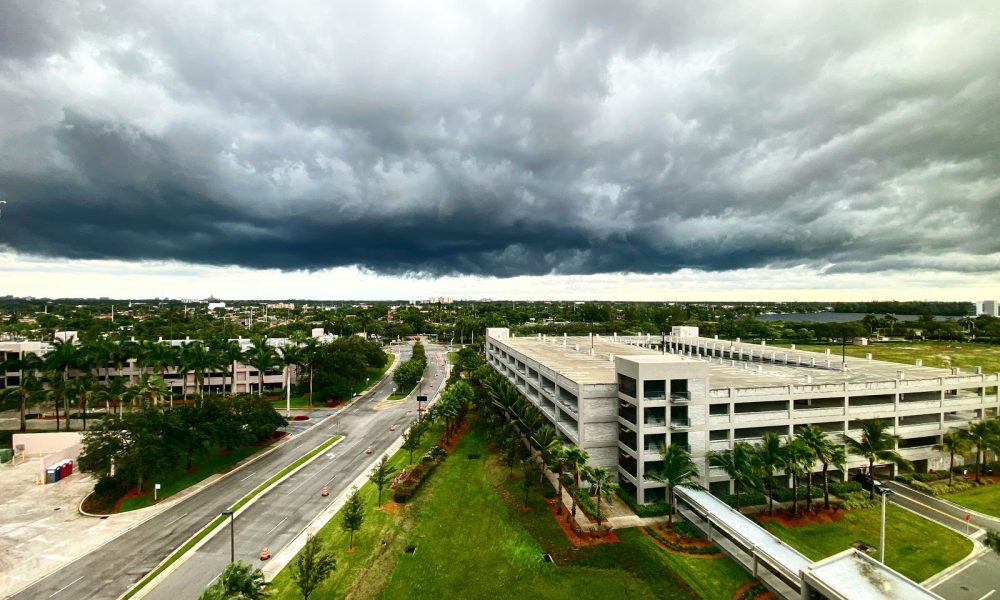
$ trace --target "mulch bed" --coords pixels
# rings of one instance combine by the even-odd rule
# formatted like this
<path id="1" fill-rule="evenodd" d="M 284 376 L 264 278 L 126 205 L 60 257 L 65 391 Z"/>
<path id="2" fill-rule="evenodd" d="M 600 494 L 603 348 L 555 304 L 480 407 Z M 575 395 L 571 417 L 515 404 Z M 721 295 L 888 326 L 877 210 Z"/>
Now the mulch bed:
<path id="1" fill-rule="evenodd" d="M 574 546 L 581 547 L 593 546 L 605 543 L 618 543 L 620 540 L 612 529 L 607 532 L 601 537 L 586 535 L 580 535 L 573 530 L 568 521 L 569 509 L 564 507 L 563 514 L 558 514 L 559 501 L 555 499 L 549 499 L 545 501 L 549 506 L 550 512 L 563 531 L 567 538 Z"/>
<path id="2" fill-rule="evenodd" d="M 777 512 L 772 516 L 762 513 L 755 515 L 758 522 L 762 524 L 768 522 L 775 522 L 787 528 L 792 528 L 810 525 L 835 523 L 844 517 L 844 510 L 838 507 L 831 507 L 831 509 L 817 508 L 810 512 L 801 511 L 799 516 L 794 517 L 787 511 L 782 510 Z"/>
<path id="3" fill-rule="evenodd" d="M 451 453 L 466 431 L 469 425 L 469 421 L 467 419 L 459 425 L 458 429 L 454 431 L 449 441 L 445 444 L 443 437 L 439 440 L 440 444 L 446 452 Z"/>
<path id="4" fill-rule="evenodd" d="M 389 514 L 395 514 L 399 513 L 402 509 L 403 505 L 396 502 L 390 499 L 383 503 L 380 509 L 383 512 Z"/>
<path id="5" fill-rule="evenodd" d="M 644 527 L 640 527 L 640 531 L 649 539 L 662 549 L 672 554 L 681 555 L 689 558 L 702 559 L 716 559 L 725 556 L 721 550 L 710 554 L 705 554 L 690 552 L 686 552 L 666 545 L 648 533 Z M 706 548 L 715 546 L 706 540 L 695 538 L 689 538 L 685 540 L 681 540 L 676 532 L 660 527 L 655 527 L 656 532 L 660 535 L 675 543 L 698 548 Z"/>
<path id="6" fill-rule="evenodd" d="M 750 589 L 758 585 L 757 581 L 751 581 L 740 586 L 735 592 L 732 597 L 733 600 L 738 600 Z M 771 600 L 775 598 L 775 595 L 770 590 L 766 590 L 753 598 L 756 600 Z"/>

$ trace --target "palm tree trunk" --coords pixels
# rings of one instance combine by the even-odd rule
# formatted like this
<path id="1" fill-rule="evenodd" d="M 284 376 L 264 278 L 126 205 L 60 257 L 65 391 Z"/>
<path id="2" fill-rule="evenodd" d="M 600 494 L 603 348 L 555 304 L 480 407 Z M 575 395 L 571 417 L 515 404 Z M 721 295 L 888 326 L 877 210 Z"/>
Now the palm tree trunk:
<path id="1" fill-rule="evenodd" d="M 56 430 L 56 432 L 60 432 L 60 415 L 59 410 L 62 399 L 57 394 L 55 402 Z"/>
<path id="2" fill-rule="evenodd" d="M 264 383 L 264 372 L 263 370 L 259 370 L 259 387 L 258 392 L 260 397 L 262 398 L 263 387 Z"/>
<path id="3" fill-rule="evenodd" d="M 563 511 L 563 502 L 562 498 L 563 488 L 563 480 L 562 482 L 563 469 L 559 467 L 557 475 L 557 480 L 558 492 L 557 497 L 558 501 L 557 506 L 557 514 L 561 515 Z"/>
<path id="4" fill-rule="evenodd" d="M 309 371 L 309 407 L 311 408 L 313 404 L 313 366 L 310 362 Z"/>
<path id="5" fill-rule="evenodd" d="M 807 512 L 811 511 L 812 493 L 812 481 L 813 475 L 811 469 L 807 476 L 806 502 L 806 510 Z"/>
<path id="6" fill-rule="evenodd" d="M 768 490 L 769 510 L 769 516 L 773 516 L 773 482 L 769 480 L 767 486 Z"/>
<path id="7" fill-rule="evenodd" d="M 830 507 L 829 500 L 828 464 L 828 463 L 823 462 L 823 475 L 824 497 L 824 508 L 828 511 Z"/>
<path id="8" fill-rule="evenodd" d="M 953 485 L 954 467 L 954 450 L 950 454 L 949 480 L 949 486 Z"/>
<path id="9" fill-rule="evenodd" d="M 798 480 L 798 476 L 794 473 L 792 477 L 793 489 L 793 502 L 792 513 L 793 517 L 798 515 L 797 504 Z"/>
<path id="10" fill-rule="evenodd" d="M 869 470 L 868 474 L 872 482 L 870 493 L 870 500 L 874 500 L 874 492 L 875 494 L 874 485 L 874 460 L 869 460 Z"/>
<path id="11" fill-rule="evenodd" d="M 26 404 L 27 394 L 22 387 L 20 394 L 20 432 L 25 434 L 26 430 Z"/>
<path id="12" fill-rule="evenodd" d="M 674 513 L 674 494 L 673 483 L 668 484 L 668 528 L 672 528 L 672 521 Z"/>

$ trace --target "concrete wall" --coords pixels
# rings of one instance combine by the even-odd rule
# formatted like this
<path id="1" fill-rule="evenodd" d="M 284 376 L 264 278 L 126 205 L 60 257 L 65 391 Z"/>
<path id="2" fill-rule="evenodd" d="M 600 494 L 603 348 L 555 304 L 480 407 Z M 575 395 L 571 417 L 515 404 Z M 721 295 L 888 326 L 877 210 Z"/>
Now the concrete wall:
<path id="1" fill-rule="evenodd" d="M 26 456 L 43 456 L 56 453 L 82 444 L 82 434 L 78 432 L 52 432 L 50 433 L 15 433 L 12 437 L 12 448 L 16 448 L 20 444 L 24 444 Z"/>

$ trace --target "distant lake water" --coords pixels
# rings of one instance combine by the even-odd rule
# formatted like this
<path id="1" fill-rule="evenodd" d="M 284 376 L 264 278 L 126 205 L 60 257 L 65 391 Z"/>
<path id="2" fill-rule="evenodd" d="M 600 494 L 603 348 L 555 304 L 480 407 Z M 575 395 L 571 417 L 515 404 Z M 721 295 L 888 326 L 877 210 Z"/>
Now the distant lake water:
<path id="1" fill-rule="evenodd" d="M 758 320 L 769 322 L 781 321 L 794 323 L 803 322 L 844 323 L 863 319 L 869 313 L 847 313 L 825 312 L 815 312 L 813 313 L 762 314 L 757 316 Z M 894 316 L 900 321 L 914 321 L 918 319 L 919 315 L 897 315 Z M 961 317 L 935 316 L 935 320 L 957 319 Z M 883 318 L 884 314 L 877 314 L 878 318 Z"/>

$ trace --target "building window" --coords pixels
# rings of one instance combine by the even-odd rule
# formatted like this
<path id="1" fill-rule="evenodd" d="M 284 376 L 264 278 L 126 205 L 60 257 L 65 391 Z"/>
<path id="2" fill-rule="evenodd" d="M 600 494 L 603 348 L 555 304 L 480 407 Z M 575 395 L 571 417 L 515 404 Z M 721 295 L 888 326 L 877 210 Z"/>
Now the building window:
<path id="1" fill-rule="evenodd" d="M 730 405 L 727 403 L 722 403 L 720 404 L 711 404 L 709 410 L 709 414 L 715 416 L 724 416 L 729 414 Z"/>
<path id="2" fill-rule="evenodd" d="M 635 379 L 622 374 L 618 374 L 618 385 L 619 392 L 636 399 L 636 396 L 637 383 Z"/>

